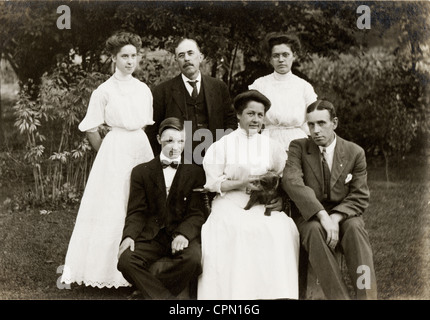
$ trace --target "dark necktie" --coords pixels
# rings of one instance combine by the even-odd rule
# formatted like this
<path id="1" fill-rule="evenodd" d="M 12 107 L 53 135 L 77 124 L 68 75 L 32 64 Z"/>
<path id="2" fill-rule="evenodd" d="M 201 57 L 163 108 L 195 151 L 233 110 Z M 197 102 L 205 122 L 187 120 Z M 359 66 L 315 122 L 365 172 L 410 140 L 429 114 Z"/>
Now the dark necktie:
<path id="1" fill-rule="evenodd" d="M 179 165 L 179 162 L 175 161 L 170 162 L 166 160 L 161 160 L 161 164 L 163 169 L 164 169 L 170 166 L 171 167 L 175 169 L 177 169 Z"/>
<path id="2" fill-rule="evenodd" d="M 196 86 L 197 80 L 193 81 L 188 81 L 188 82 L 193 88 L 192 95 L 191 93 L 192 98 L 195 98 L 193 99 L 197 98 L 198 94 L 197 89 L 197 84 Z"/>
<path id="3" fill-rule="evenodd" d="M 325 148 L 323 148 L 323 150 L 321 154 L 322 162 L 323 173 L 324 179 L 324 198 L 328 200 L 330 200 L 330 170 L 328 164 L 326 160 L 327 153 Z"/>

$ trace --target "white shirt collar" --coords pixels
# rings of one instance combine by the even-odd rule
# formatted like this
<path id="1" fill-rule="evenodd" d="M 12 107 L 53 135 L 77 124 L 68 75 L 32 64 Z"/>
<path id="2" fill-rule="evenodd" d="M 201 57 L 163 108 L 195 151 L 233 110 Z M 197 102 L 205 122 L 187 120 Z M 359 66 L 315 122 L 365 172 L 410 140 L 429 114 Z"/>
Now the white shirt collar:
<path id="1" fill-rule="evenodd" d="M 333 163 L 334 157 L 334 150 L 337 142 L 336 135 L 335 133 L 335 137 L 334 139 L 330 145 L 326 147 L 323 147 L 319 146 L 320 150 L 321 154 L 322 153 L 324 148 L 326 149 L 326 153 L 325 158 L 328 164 L 330 170 L 332 170 Z"/>
<path id="2" fill-rule="evenodd" d="M 258 132 L 253 130 L 252 130 L 249 132 L 248 132 L 244 129 L 240 127 L 240 124 L 238 124 L 238 126 L 237 130 L 240 135 L 249 138 L 247 139 L 255 137 Z"/>
<path id="3" fill-rule="evenodd" d="M 162 169 L 163 174 L 166 188 L 166 195 L 168 195 L 175 176 L 177 172 L 177 170 L 169 166 L 165 167 L 167 168 Z M 162 153 L 160 153 L 160 161 L 165 160 L 169 162 L 177 161 L 180 163 L 181 158 L 180 157 L 176 159 L 171 159 L 167 157 Z"/>
<path id="4" fill-rule="evenodd" d="M 182 73 L 181 74 L 182 79 L 187 89 L 187 90 L 192 92 L 193 88 L 190 83 L 187 82 L 190 81 L 196 81 L 197 79 L 197 86 L 198 92 L 200 91 L 201 83 L 201 73 L 199 70 L 197 78 L 194 80 L 192 80 L 188 78 Z"/>
<path id="5" fill-rule="evenodd" d="M 170 162 L 177 161 L 175 162 L 181 163 L 181 156 L 177 157 L 179 158 L 171 159 L 167 157 L 161 152 L 160 155 L 160 161 L 164 160 Z"/>
<path id="6" fill-rule="evenodd" d="M 334 152 L 334 151 L 336 144 L 337 140 L 336 138 L 336 134 L 334 134 L 334 139 L 330 145 L 326 147 L 319 146 L 320 152 L 323 152 L 324 147 L 326 149 L 326 153 L 329 154 L 333 154 Z"/>

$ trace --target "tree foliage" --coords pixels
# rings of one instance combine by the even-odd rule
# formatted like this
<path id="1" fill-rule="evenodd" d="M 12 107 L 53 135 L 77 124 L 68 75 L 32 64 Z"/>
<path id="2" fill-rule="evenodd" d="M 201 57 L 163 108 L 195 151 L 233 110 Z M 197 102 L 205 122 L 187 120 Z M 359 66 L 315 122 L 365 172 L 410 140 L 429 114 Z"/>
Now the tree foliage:
<path id="1" fill-rule="evenodd" d="M 342 136 L 358 143 L 371 155 L 383 154 L 386 161 L 388 180 L 388 159 L 393 156 L 397 159 L 402 159 L 411 148 L 413 140 L 417 137 L 419 125 L 425 121 L 425 117 L 419 112 L 426 109 L 429 101 L 415 98 L 425 94 L 419 84 L 420 73 L 405 72 L 403 66 L 393 54 L 382 49 L 373 49 L 356 55 L 350 54 L 342 54 L 335 60 L 325 57 L 314 56 L 310 63 L 303 64 L 302 69 L 314 80 L 316 91 L 320 98 L 325 98 L 333 102 L 336 107 L 340 123 L 337 132 Z"/>
<path id="2" fill-rule="evenodd" d="M 181 37 L 189 37 L 197 40 L 206 58 L 205 72 L 223 79 L 229 86 L 232 96 L 246 89 L 256 78 L 272 71 L 267 62 L 267 54 L 261 44 L 267 33 L 275 31 L 295 32 L 302 40 L 302 55 L 293 68 L 294 72 L 312 83 L 319 95 L 332 99 L 338 109 L 341 122 L 339 134 L 362 145 L 371 154 L 383 154 L 387 159 L 394 154 L 404 155 L 418 141 L 427 141 L 429 131 L 429 94 L 428 90 L 430 65 L 429 32 L 430 4 L 425 2 L 368 2 L 371 12 L 371 30 L 357 29 L 357 8 L 362 2 L 350 1 L 100 1 L 11 1 L 0 3 L 0 54 L 10 62 L 22 84 L 21 95 L 15 108 L 16 126 L 26 141 L 26 157 L 33 170 L 36 201 L 57 201 L 65 197 L 78 194 L 83 187 L 93 154 L 83 136 L 77 129 L 78 122 L 83 118 L 91 91 L 111 73 L 110 59 L 100 59 L 104 52 L 104 42 L 114 32 L 121 29 L 132 31 L 140 35 L 144 44 L 143 57 L 135 76 L 152 86 L 170 77 L 177 71 L 170 57 L 154 57 L 149 54 L 152 50 L 161 49 L 173 52 L 175 40 Z M 57 29 L 58 5 L 69 5 L 71 12 L 71 29 Z M 82 63 L 77 65 L 72 62 L 74 53 L 82 58 Z"/>
<path id="3" fill-rule="evenodd" d="M 83 61 L 84 69 L 91 68 L 98 64 L 98 56 L 103 49 L 103 43 L 115 30 L 122 29 L 133 31 L 141 35 L 144 43 L 147 47 L 172 49 L 172 39 L 176 37 L 193 37 L 199 42 L 208 59 L 230 66 L 234 49 L 239 48 L 247 57 L 260 56 L 258 44 L 267 32 L 283 30 L 295 31 L 301 35 L 308 50 L 325 54 L 344 50 L 354 42 L 350 24 L 341 23 L 345 20 L 355 23 L 354 9 L 345 3 L 341 5 L 296 2 L 190 1 L 147 1 L 133 2 L 111 1 L 72 1 L 68 2 L 46 1 L 30 1 L 26 2 L 0 2 L 0 17 L 3 28 L 0 34 L 2 51 L 12 61 L 20 80 L 31 78 L 35 81 L 55 63 L 56 54 L 67 54 L 71 48 L 85 57 Z M 57 7 L 65 4 L 70 7 L 72 26 L 70 30 L 59 30 L 56 26 L 56 21 L 59 16 L 56 11 Z"/>

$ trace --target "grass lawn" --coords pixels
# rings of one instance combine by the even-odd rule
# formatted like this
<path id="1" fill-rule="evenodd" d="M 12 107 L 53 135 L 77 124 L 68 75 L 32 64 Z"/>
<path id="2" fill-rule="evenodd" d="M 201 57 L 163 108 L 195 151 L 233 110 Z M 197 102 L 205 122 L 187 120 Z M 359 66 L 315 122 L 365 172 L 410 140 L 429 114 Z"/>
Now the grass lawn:
<path id="1" fill-rule="evenodd" d="M 369 187 L 371 191 L 371 203 L 365 217 L 366 222 L 374 253 L 375 265 L 380 299 L 430 299 L 430 198 L 430 181 L 428 168 L 430 164 L 430 159 L 410 156 L 395 169 L 391 169 L 391 183 L 385 183 L 384 172 L 380 166 L 369 166 Z"/>
<path id="2" fill-rule="evenodd" d="M 364 216 L 374 252 L 375 265 L 379 290 L 379 298 L 383 300 L 396 299 L 430 299 L 430 272 L 428 267 L 430 263 L 430 220 L 429 216 L 430 200 L 430 187 L 427 168 L 430 163 L 427 158 L 410 156 L 391 171 L 391 183 L 385 183 L 384 169 L 381 164 L 369 164 L 369 184 L 371 191 L 371 205 Z M 48 214 L 40 214 L 40 209 L 24 208 L 17 210 L 7 209 L 4 200 L 12 196 L 17 189 L 25 187 L 24 181 L 30 178 L 17 177 L 8 181 L 1 181 L 0 192 L 0 299 L 125 299 L 131 292 L 131 288 L 111 289 L 102 289 L 73 285 L 69 288 L 59 289 L 56 284 L 61 272 L 58 268 L 63 264 L 77 209 L 66 209 L 54 211 Z"/>

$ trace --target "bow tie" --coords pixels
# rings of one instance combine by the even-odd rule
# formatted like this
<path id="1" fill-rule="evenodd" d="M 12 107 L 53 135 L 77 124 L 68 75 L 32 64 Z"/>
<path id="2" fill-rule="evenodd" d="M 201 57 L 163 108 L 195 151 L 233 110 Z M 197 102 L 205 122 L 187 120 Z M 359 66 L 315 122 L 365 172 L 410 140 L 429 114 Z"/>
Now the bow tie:
<path id="1" fill-rule="evenodd" d="M 166 160 L 161 160 L 161 164 L 163 169 L 167 168 L 169 166 L 175 169 L 177 169 L 179 165 L 179 162 L 175 161 L 170 162 Z"/>

